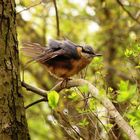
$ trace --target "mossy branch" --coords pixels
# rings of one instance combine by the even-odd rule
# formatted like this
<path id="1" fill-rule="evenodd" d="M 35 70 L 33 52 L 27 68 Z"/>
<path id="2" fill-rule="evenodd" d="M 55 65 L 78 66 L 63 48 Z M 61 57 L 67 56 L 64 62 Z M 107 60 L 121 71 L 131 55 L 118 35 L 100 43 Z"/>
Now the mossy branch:
<path id="1" fill-rule="evenodd" d="M 139 140 L 138 136 L 136 135 L 134 131 L 130 126 L 124 119 L 117 110 L 111 101 L 105 94 L 103 95 L 104 94 L 99 94 L 99 93 L 98 89 L 89 82 L 87 80 L 79 79 L 75 79 L 68 81 L 68 82 L 65 88 L 69 88 L 74 87 L 85 85 L 88 85 L 89 91 L 93 97 L 97 99 L 108 111 L 109 115 L 115 120 L 116 124 L 118 124 L 118 125 L 128 136 L 130 140 Z M 23 82 L 22 81 L 22 86 L 29 90 L 42 96 L 47 99 L 47 91 L 37 88 L 31 86 Z M 64 87 L 61 86 L 61 82 L 59 83 L 54 87 L 50 90 L 54 90 L 58 92 L 59 92 L 64 89 Z"/>

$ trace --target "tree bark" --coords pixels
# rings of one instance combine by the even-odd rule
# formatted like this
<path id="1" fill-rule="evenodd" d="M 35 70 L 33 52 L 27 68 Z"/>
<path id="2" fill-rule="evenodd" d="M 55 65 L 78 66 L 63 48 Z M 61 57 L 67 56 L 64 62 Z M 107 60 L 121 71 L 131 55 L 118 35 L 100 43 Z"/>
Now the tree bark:
<path id="1" fill-rule="evenodd" d="M 15 1 L 13 0 L 1 0 L 0 3 L 0 140 L 27 140 L 29 139 L 29 135 L 25 116 L 25 111 L 23 102 L 23 98 L 21 94 L 21 85 L 19 75 L 19 63 L 18 50 L 17 46 L 18 46 L 16 30 L 16 20 Z"/>

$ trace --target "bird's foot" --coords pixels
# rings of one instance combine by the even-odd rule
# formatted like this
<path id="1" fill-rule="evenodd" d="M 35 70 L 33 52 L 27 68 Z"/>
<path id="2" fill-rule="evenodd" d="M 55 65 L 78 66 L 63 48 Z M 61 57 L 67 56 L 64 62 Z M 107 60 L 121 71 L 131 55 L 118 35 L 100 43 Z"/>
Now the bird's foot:
<path id="1" fill-rule="evenodd" d="M 62 81 L 60 86 L 63 88 L 65 88 L 66 87 L 69 80 L 71 80 L 71 78 L 64 78 Z"/>

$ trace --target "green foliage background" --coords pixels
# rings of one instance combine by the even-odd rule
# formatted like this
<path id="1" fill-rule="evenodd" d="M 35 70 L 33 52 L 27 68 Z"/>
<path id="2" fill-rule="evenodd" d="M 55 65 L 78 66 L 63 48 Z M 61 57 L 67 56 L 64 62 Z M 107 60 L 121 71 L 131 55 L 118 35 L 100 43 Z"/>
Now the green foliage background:
<path id="1" fill-rule="evenodd" d="M 99 58 L 95 58 L 89 66 L 86 72 L 83 72 L 82 77 L 88 80 L 99 89 L 101 94 L 106 94 L 110 98 L 126 121 L 134 128 L 140 138 L 140 58 L 140 24 L 131 18 L 126 11 L 124 11 L 117 1 L 106 0 L 100 0 L 96 1 L 92 0 L 57 0 L 57 5 L 59 17 L 60 31 L 60 35 L 59 39 L 67 38 L 78 44 L 87 44 L 92 45 L 95 50 L 103 54 L 103 57 Z M 80 92 L 84 93 L 87 98 L 88 90 L 85 84 L 85 87 L 80 87 L 79 90 L 75 89 L 66 90 L 61 93 L 59 103 L 54 111 L 47 105 L 49 104 L 43 102 L 26 110 L 31 137 L 34 140 L 44 140 L 67 139 L 65 135 L 66 127 L 62 121 L 61 117 L 55 114 L 55 111 L 59 112 L 69 120 L 72 124 L 80 129 L 82 134 L 83 130 L 85 131 L 83 135 L 88 137 L 90 135 L 95 137 L 95 133 L 102 134 L 101 139 L 111 139 L 108 135 L 111 129 L 118 138 L 128 139 L 122 131 L 120 130 L 116 132 L 113 123 L 109 121 L 109 117 L 106 111 L 97 100 L 93 99 L 90 100 L 89 107 L 87 107 L 85 102 L 81 101 Z M 40 1 L 34 0 L 26 1 L 28 0 L 16 0 L 17 4 L 17 28 L 19 43 L 19 47 L 22 47 L 22 42 L 37 42 L 44 46 L 47 45 L 48 38 L 53 38 L 58 39 L 57 32 L 55 11 L 53 1 L 45 0 Z M 27 83 L 48 90 L 50 89 L 59 81 L 48 74 L 44 66 L 35 63 L 26 68 L 24 78 Z M 124 1 L 125 8 L 134 15 L 138 15 L 136 19 L 140 21 L 140 17 L 138 12 L 140 9 L 140 0 L 132 0 L 130 1 Z M 40 97 L 31 93 L 23 89 L 23 93 L 26 105 L 40 98 Z M 21 69 L 29 59 L 20 53 Z M 90 113 L 96 115 L 96 117 L 84 115 Z M 97 116 L 102 121 L 104 125 L 98 124 L 99 122 Z M 87 134 L 91 130 L 93 129 L 93 133 Z M 92 118 L 95 123 L 91 123 Z M 80 118 L 76 117 L 78 114 Z"/>

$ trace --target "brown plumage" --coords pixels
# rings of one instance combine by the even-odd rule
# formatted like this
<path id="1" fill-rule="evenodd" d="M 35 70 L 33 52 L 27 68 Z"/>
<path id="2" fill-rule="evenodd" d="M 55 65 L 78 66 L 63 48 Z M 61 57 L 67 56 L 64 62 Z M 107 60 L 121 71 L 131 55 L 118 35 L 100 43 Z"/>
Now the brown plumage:
<path id="1" fill-rule="evenodd" d="M 33 61 L 37 61 L 43 64 L 47 67 L 48 71 L 56 77 L 61 78 L 68 78 L 76 74 L 88 65 L 91 61 L 93 57 L 98 56 L 102 56 L 98 54 L 97 53 L 96 55 L 91 46 L 83 46 L 77 45 L 72 42 L 68 40 L 59 41 L 57 40 L 50 40 L 48 44 L 48 47 L 43 47 L 40 45 L 36 43 L 24 43 L 25 48 L 24 46 L 22 49 L 22 50 L 26 56 L 28 56 L 32 58 L 29 62 Z"/>

